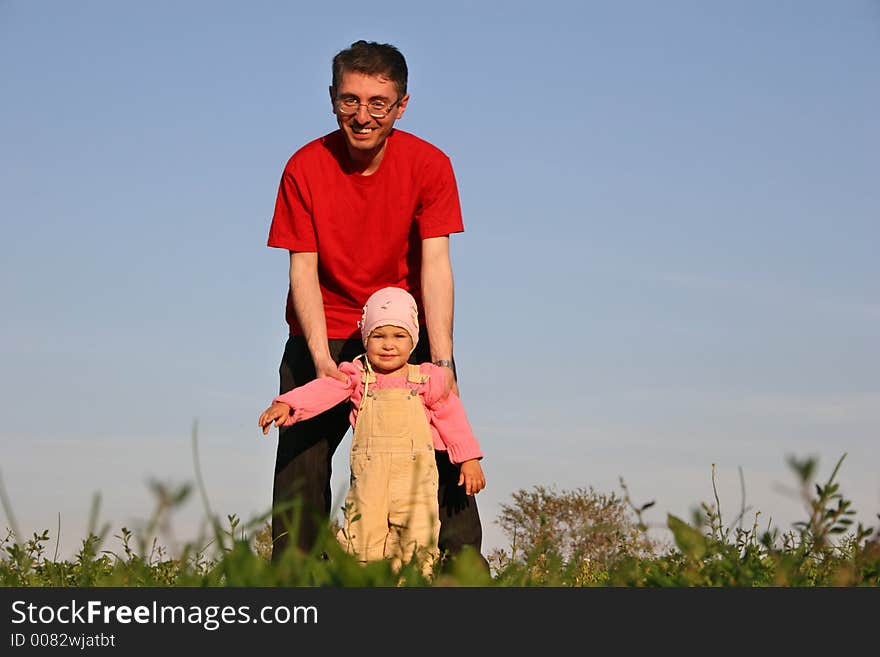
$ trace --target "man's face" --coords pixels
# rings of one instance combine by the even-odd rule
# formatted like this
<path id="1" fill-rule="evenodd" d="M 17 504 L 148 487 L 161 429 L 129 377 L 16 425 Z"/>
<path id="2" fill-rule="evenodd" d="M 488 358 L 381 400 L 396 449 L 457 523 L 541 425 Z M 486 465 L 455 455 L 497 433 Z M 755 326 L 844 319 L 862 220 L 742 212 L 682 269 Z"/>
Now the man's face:
<path id="1" fill-rule="evenodd" d="M 370 159 L 380 154 L 396 120 L 402 117 L 408 101 L 409 95 L 400 98 L 393 82 L 383 76 L 366 74 L 355 72 L 345 72 L 336 90 L 330 89 L 331 99 L 338 124 L 345 135 L 352 158 L 358 160 Z M 368 104 L 375 101 L 381 101 L 387 106 L 394 105 L 384 118 L 375 118 L 370 115 Z M 337 99 L 348 99 L 350 103 L 355 100 L 360 104 L 352 114 L 345 114 L 338 110 Z"/>

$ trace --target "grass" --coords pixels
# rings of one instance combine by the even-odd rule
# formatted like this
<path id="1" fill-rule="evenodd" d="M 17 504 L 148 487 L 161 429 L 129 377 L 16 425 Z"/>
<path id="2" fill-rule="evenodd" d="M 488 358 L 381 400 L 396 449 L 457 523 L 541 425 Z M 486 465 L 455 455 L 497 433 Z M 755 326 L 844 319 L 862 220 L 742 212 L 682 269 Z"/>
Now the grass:
<path id="1" fill-rule="evenodd" d="M 18 532 L 10 504 L 0 481 L 0 495 L 11 527 L 0 541 L 0 585 L 28 587 L 116 587 L 317 586 L 344 587 L 506 586 L 733 587 L 776 586 L 880 586 L 880 532 L 852 521 L 855 513 L 836 480 L 845 455 L 840 459 L 824 484 L 813 482 L 818 467 L 815 459 L 788 460 L 798 482 L 807 517 L 787 532 L 758 528 L 758 513 L 751 527 L 743 528 L 744 508 L 730 524 L 724 524 L 712 466 L 714 504 L 702 503 L 689 522 L 669 514 L 665 521 L 675 543 L 662 548 L 649 538 L 643 514 L 654 504 L 634 505 L 623 482 L 623 497 L 586 490 L 556 492 L 541 487 L 516 493 L 499 521 L 512 543 L 490 555 L 491 573 L 486 573 L 476 553 L 468 550 L 454 557 L 445 557 L 433 579 L 425 579 L 417 562 L 410 562 L 394 573 L 386 560 L 362 565 L 342 550 L 329 523 L 325 525 L 311 553 L 303 553 L 292 546 L 273 562 L 266 514 L 243 525 L 236 515 L 228 515 L 223 522 L 210 510 L 198 466 L 197 442 L 194 428 L 193 443 L 197 487 L 201 495 L 211 533 L 187 544 L 173 557 L 155 538 L 158 528 L 167 524 L 170 513 L 192 494 L 192 486 L 169 487 L 153 482 L 156 509 L 142 531 L 134 532 L 123 526 L 114 536 L 116 548 L 108 547 L 109 526 L 98 527 L 99 497 L 94 498 L 89 529 L 73 559 L 58 559 L 58 534 L 51 557 L 52 540 L 48 529 L 25 540 Z"/>

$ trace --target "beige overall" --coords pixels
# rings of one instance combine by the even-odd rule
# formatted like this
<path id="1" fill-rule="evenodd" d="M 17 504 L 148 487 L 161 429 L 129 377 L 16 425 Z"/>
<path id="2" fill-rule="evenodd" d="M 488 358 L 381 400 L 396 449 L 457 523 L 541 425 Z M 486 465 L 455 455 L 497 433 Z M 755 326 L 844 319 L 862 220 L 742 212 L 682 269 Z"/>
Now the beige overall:
<path id="1" fill-rule="evenodd" d="M 395 569 L 406 563 L 418 552 L 425 575 L 430 574 L 434 562 L 439 554 L 438 477 L 432 437 L 422 401 L 414 385 L 427 381 L 415 365 L 408 365 L 407 388 L 385 389 L 371 389 L 377 378 L 367 363 L 363 377 L 364 393 L 355 424 L 350 457 L 351 475 L 349 492 L 346 497 L 344 524 L 337 537 L 346 550 L 364 562 L 388 558 Z"/>

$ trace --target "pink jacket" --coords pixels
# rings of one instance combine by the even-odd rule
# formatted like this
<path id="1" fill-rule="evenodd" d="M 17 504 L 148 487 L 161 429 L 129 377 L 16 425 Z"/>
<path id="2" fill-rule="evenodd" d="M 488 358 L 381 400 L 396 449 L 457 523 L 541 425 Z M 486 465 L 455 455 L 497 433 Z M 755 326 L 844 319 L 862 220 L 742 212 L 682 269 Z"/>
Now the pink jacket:
<path id="1" fill-rule="evenodd" d="M 430 363 L 424 363 L 419 366 L 421 375 L 429 375 L 427 383 L 416 385 L 426 413 L 436 450 L 447 451 L 451 462 L 458 464 L 468 460 L 482 458 L 481 450 L 467 419 L 460 398 L 451 392 L 444 402 L 438 401 L 445 388 L 445 374 L 441 368 Z M 354 427 L 363 393 L 362 370 L 359 363 L 344 362 L 339 365 L 339 370 L 348 377 L 347 382 L 328 377 L 319 378 L 276 397 L 272 402 L 284 402 L 293 410 L 282 426 L 288 426 L 296 422 L 309 419 L 346 400 L 351 401 L 350 424 Z M 406 374 L 396 375 L 384 375 L 376 373 L 377 382 L 370 385 L 371 389 L 396 388 L 407 388 Z"/>

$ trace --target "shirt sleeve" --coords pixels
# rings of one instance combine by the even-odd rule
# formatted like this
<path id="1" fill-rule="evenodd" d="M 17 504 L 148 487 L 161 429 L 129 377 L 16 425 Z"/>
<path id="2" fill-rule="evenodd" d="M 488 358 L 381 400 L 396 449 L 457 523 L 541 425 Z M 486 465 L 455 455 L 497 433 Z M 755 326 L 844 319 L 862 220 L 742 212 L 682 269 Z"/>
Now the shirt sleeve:
<path id="1" fill-rule="evenodd" d="M 438 152 L 426 165 L 422 182 L 422 193 L 415 217 L 418 224 L 420 238 L 424 239 L 443 236 L 463 231 L 462 213 L 457 185 L 451 162 L 446 155 Z"/>
<path id="2" fill-rule="evenodd" d="M 431 365 L 432 376 L 428 380 L 423 398 L 426 406 L 429 420 L 436 430 L 446 448 L 451 462 L 457 464 L 473 459 L 481 459 L 483 455 L 465 413 L 464 407 L 459 397 L 452 391 L 442 403 L 439 399 L 445 389 L 445 378 L 441 368 Z"/>
<path id="3" fill-rule="evenodd" d="M 297 422 L 310 419 L 346 400 L 350 399 L 353 391 L 360 378 L 343 369 L 344 362 L 339 369 L 347 375 L 347 380 L 343 381 L 330 377 L 321 377 L 276 397 L 273 402 L 283 402 L 291 407 L 291 412 L 281 426 L 289 426 Z"/>
<path id="4" fill-rule="evenodd" d="M 307 186 L 299 173 L 295 154 L 285 168 L 281 178 L 267 244 L 271 247 L 283 248 L 291 251 L 308 252 L 317 252 L 317 243 L 312 215 L 310 194 Z"/>

